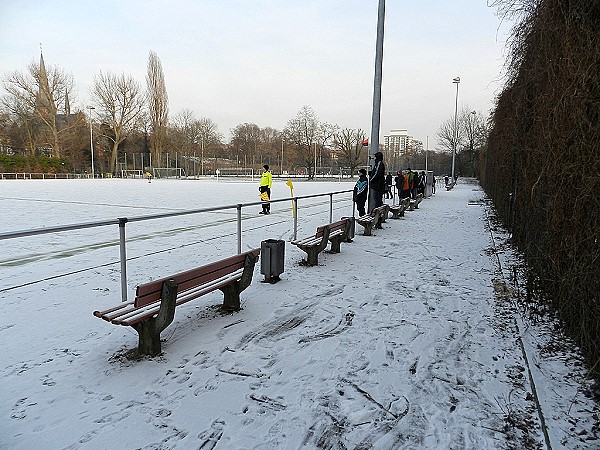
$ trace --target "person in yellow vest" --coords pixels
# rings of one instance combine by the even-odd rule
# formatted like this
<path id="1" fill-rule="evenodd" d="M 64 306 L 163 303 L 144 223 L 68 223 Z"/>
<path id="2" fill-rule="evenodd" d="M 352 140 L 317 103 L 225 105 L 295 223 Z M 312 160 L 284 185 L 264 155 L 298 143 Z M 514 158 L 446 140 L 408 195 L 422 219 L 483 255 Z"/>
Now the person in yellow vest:
<path id="1" fill-rule="evenodd" d="M 262 174 L 259 188 L 261 200 L 263 201 L 262 206 L 262 211 L 258 214 L 270 214 L 270 205 L 269 201 L 271 196 L 272 176 L 271 172 L 269 170 L 269 166 L 266 164 L 263 166 L 264 170 Z"/>

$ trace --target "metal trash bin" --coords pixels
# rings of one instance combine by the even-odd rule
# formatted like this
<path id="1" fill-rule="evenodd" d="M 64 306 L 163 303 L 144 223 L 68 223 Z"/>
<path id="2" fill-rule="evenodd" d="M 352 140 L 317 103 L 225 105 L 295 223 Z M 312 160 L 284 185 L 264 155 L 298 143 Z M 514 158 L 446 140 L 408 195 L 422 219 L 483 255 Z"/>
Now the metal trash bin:
<path id="1" fill-rule="evenodd" d="M 266 276 L 264 282 L 275 283 L 280 280 L 279 276 L 284 270 L 285 240 L 280 240 L 268 239 L 261 242 L 261 274 Z"/>

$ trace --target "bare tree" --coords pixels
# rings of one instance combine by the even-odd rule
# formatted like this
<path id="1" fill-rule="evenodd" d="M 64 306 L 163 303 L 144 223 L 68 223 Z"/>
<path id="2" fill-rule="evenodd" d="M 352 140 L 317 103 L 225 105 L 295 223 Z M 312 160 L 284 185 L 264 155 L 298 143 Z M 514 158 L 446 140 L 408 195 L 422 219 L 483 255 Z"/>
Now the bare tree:
<path id="1" fill-rule="evenodd" d="M 488 133 L 488 127 L 486 121 L 483 116 L 475 111 L 470 111 L 467 109 L 463 109 L 460 114 L 460 125 L 462 134 L 464 138 L 462 143 L 462 147 L 458 153 L 458 165 L 462 174 L 465 175 L 479 177 L 479 158 L 481 149 L 485 147 Z"/>
<path id="2" fill-rule="evenodd" d="M 159 161 L 162 150 L 166 140 L 166 134 L 168 123 L 168 99 L 161 62 L 155 52 L 151 51 L 149 55 L 146 79 L 148 92 L 148 101 L 151 130 L 151 149 L 154 161 Z"/>
<path id="3" fill-rule="evenodd" d="M 289 120 L 283 131 L 286 141 L 290 143 L 295 151 L 297 160 L 300 165 L 307 168 L 309 178 L 314 178 L 314 165 L 315 161 L 314 154 L 316 151 L 319 129 L 319 121 L 315 112 L 310 106 L 304 106 L 297 114 L 295 118 Z"/>
<path id="4" fill-rule="evenodd" d="M 282 141 L 281 132 L 271 127 L 266 127 L 261 130 L 260 136 L 261 144 L 261 163 L 266 163 L 270 165 L 274 164 L 277 161 L 282 162 L 279 158 L 281 149 Z"/>
<path id="5" fill-rule="evenodd" d="M 464 137 L 463 146 L 471 151 L 473 151 L 484 146 L 488 135 L 488 126 L 484 117 L 475 111 L 470 111 L 467 109 L 463 109 L 459 117 L 461 130 Z"/>
<path id="6" fill-rule="evenodd" d="M 209 156 L 213 157 L 217 157 L 217 151 L 222 145 L 223 136 L 218 131 L 217 125 L 209 118 L 196 119 L 193 112 L 188 109 L 184 109 L 173 118 L 172 136 L 178 145 L 194 162 L 194 173 L 197 173 L 195 164 L 200 160 L 201 172 L 204 173 L 205 158 Z"/>
<path id="7" fill-rule="evenodd" d="M 360 129 L 347 129 L 347 128 L 335 133 L 335 139 L 336 149 L 339 151 L 342 162 L 349 167 L 351 176 L 354 177 L 357 168 L 360 164 L 360 161 L 366 161 L 366 147 L 362 145 L 366 138 L 366 135 L 364 131 Z"/>
<path id="8" fill-rule="evenodd" d="M 111 135 L 106 136 L 112 143 L 110 166 L 111 173 L 115 175 L 119 144 L 124 141 L 128 134 L 136 125 L 144 106 L 144 100 L 139 83 L 130 76 L 123 74 L 118 76 L 111 73 L 100 73 L 94 80 L 92 91 L 94 99 L 98 106 L 102 117 L 111 131 Z"/>
<path id="9" fill-rule="evenodd" d="M 319 158 L 315 162 L 315 174 L 316 172 L 316 168 L 320 165 L 323 171 L 323 153 L 327 151 L 327 148 L 329 144 L 333 143 L 335 135 L 339 128 L 337 125 L 323 122 L 318 124 L 318 130 L 316 138 L 317 144 L 317 152 L 314 156 Z"/>
<path id="10" fill-rule="evenodd" d="M 244 123 L 238 125 L 231 130 L 232 137 L 230 142 L 236 151 L 238 163 L 239 165 L 242 161 L 239 156 L 243 156 L 244 167 L 248 165 L 248 160 L 250 157 L 250 163 L 254 164 L 259 148 L 261 130 L 256 124 L 250 123 Z"/>
<path id="11" fill-rule="evenodd" d="M 57 123 L 57 113 L 62 110 L 59 105 L 63 105 L 72 92 L 74 84 L 71 75 L 66 73 L 58 67 L 52 66 L 46 67 L 41 57 L 39 64 L 32 61 L 29 65 L 26 73 L 17 70 L 4 77 L 3 84 L 8 96 L 3 102 L 4 106 L 20 118 L 22 123 L 31 124 L 31 119 L 25 119 L 25 113 L 40 121 L 49 134 L 47 145 L 52 147 L 52 156 L 61 157 L 61 147 L 59 139 L 60 128 Z M 29 141 L 34 142 L 35 138 Z M 30 126 L 29 131 L 33 130 Z"/>
<path id="12" fill-rule="evenodd" d="M 0 101 L 0 105 L 5 113 L 6 117 L 6 131 L 11 130 L 9 141 L 13 145 L 26 148 L 28 154 L 31 156 L 36 156 L 36 148 L 42 144 L 43 138 L 40 128 L 42 128 L 42 122 L 28 109 L 26 105 L 13 96 L 6 95 Z"/>
<path id="13" fill-rule="evenodd" d="M 451 153 L 455 147 L 455 141 L 457 150 L 458 149 L 458 145 L 462 139 L 460 132 L 460 128 L 457 122 L 454 117 L 453 117 L 446 120 L 440 127 L 438 131 L 436 136 L 438 145 L 438 150 L 443 152 L 447 152 Z M 454 126 L 456 121 L 456 127 Z M 456 132 L 458 127 L 458 133 Z"/>

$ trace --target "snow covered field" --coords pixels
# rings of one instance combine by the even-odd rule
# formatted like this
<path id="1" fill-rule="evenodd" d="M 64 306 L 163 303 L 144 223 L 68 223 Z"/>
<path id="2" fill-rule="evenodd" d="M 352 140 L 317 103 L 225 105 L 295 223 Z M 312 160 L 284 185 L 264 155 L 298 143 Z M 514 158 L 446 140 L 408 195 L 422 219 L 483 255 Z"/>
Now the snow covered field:
<path id="1" fill-rule="evenodd" d="M 305 253 L 286 243 L 285 270 L 278 284 L 264 284 L 257 264 L 253 283 L 242 295 L 242 310 L 229 316 L 218 313 L 222 295 L 217 291 L 177 309 L 174 322 L 163 332 L 162 356 L 140 360 L 127 359 L 127 352 L 137 346 L 137 335 L 133 329 L 112 325 L 93 316 L 91 312 L 120 303 L 118 229 L 117 225 L 0 241 L 0 337 L 3 347 L 0 369 L 0 449 L 311 449 L 587 449 L 598 448 L 598 407 L 586 396 L 589 384 L 576 354 L 559 350 L 567 345 L 551 323 L 534 323 L 520 312 L 514 299 L 520 288 L 510 268 L 519 266 L 503 232 L 494 225 L 481 188 L 462 179 L 452 191 L 441 190 L 401 220 L 390 220 L 370 237 L 362 237 L 360 225 L 353 243 L 342 244 L 341 254 L 321 254 L 317 268 L 299 265 Z M 135 180 L 19 180 L 0 182 L 1 233 L 27 229 L 257 201 L 257 183 L 239 181 Z M 236 210 L 127 224 L 128 286 L 131 299 L 136 285 L 236 253 Z M 289 201 L 273 205 L 271 216 L 258 216 L 259 206 L 243 209 L 243 249 L 258 247 L 263 239 L 290 239 L 293 227 Z M 307 236 L 329 219 L 329 197 L 300 201 L 298 237 Z M 351 189 L 354 184 L 294 182 L 296 196 Z M 334 196 L 334 219 L 353 213 L 349 194 Z M 283 182 L 274 183 L 273 198 L 287 197 L 290 192 Z"/>

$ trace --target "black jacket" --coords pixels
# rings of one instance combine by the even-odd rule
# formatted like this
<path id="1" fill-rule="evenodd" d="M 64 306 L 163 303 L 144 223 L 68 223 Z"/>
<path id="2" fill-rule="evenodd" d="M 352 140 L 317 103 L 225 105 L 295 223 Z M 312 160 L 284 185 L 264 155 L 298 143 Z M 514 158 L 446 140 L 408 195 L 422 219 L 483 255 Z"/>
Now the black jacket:
<path id="1" fill-rule="evenodd" d="M 377 160 L 373 168 L 370 172 L 370 178 L 369 187 L 376 191 L 383 192 L 385 189 L 385 166 L 382 160 Z"/>

